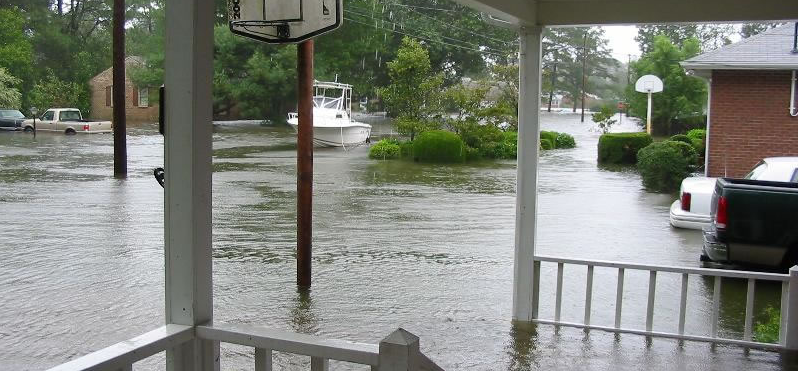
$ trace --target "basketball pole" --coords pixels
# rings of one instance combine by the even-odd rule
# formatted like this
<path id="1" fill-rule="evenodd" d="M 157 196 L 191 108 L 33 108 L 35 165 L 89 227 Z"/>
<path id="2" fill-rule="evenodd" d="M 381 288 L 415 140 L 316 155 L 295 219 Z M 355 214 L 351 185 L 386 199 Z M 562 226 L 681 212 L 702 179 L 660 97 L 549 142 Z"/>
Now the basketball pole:
<path id="1" fill-rule="evenodd" d="M 314 44 L 312 39 L 300 43 L 297 48 L 298 90 L 298 124 L 297 147 L 297 283 L 300 288 L 309 288 L 311 284 L 312 256 L 312 201 L 313 167 L 313 74 Z"/>

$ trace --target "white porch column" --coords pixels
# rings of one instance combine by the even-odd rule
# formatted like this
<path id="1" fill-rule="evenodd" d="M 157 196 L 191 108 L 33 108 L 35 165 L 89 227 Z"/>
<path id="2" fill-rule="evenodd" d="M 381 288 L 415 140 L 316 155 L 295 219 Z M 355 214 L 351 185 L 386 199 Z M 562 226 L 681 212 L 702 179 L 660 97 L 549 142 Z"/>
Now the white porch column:
<path id="1" fill-rule="evenodd" d="M 165 166 L 166 174 L 165 197 L 165 311 L 167 324 L 193 325 L 209 323 L 213 320 L 212 287 L 211 221 L 212 131 L 212 98 L 214 1 L 201 0 L 171 0 L 166 2 L 165 76 Z M 218 370 L 218 343 L 194 339 L 182 346 L 167 350 L 167 370 Z"/>
<path id="2" fill-rule="evenodd" d="M 541 79 L 541 39 L 542 27 L 534 26 L 520 28 L 520 52 L 519 73 L 520 77 L 517 173 L 517 190 L 516 213 L 514 271 L 513 294 L 513 320 L 529 321 L 537 317 L 538 282 L 533 259 L 535 254 L 538 159 L 539 155 L 539 119 Z"/>

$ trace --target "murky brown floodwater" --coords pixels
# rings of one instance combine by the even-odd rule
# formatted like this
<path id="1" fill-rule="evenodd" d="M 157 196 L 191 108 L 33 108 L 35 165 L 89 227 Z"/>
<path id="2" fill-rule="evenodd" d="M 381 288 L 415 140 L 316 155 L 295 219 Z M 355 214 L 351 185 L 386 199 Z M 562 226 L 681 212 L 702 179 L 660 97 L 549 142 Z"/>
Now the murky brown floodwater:
<path id="1" fill-rule="evenodd" d="M 216 321 L 254 324 L 364 342 L 376 342 L 399 326 L 420 336 L 423 350 L 448 370 L 601 369 L 750 369 L 773 370 L 786 368 L 778 353 L 660 339 L 649 341 L 642 337 L 546 326 L 518 327 L 510 324 L 514 213 L 515 161 L 460 165 L 425 165 L 399 161 L 380 162 L 367 159 L 367 148 L 317 150 L 315 155 L 314 286 L 309 296 L 295 290 L 295 138 L 291 128 L 240 124 L 219 126 L 214 137 L 214 288 Z M 152 177 L 152 168 L 162 165 L 163 140 L 154 127 L 131 130 L 129 138 L 130 178 L 124 181 L 112 179 L 112 136 L 0 134 L 0 370 L 42 369 L 145 332 L 163 323 L 163 192 Z M 595 159 L 597 136 L 576 115 L 544 115 L 543 128 L 575 134 L 578 148 L 544 152 L 540 161 L 539 254 L 697 267 L 700 239 L 697 231 L 675 230 L 668 225 L 668 208 L 674 196 L 645 193 L 634 171 L 597 168 Z M 654 329 L 672 331 L 677 325 L 679 277 L 664 274 L 659 277 Z M 742 331 L 745 283 L 724 281 L 720 331 L 738 337 Z M 708 335 L 712 282 L 695 279 L 690 282 L 689 333 Z M 615 295 L 615 271 L 596 269 L 592 323 L 612 324 Z M 623 322 L 630 327 L 644 327 L 647 274 L 628 272 Z M 564 320 L 582 320 L 584 298 L 584 268 L 566 268 Z M 222 369 L 253 369 L 252 348 L 223 345 Z M 556 267 L 544 264 L 541 287 L 541 316 L 552 317 Z M 758 284 L 757 320 L 764 320 L 763 308 L 777 303 L 778 287 Z M 304 358 L 277 354 L 276 363 L 293 370 L 306 362 Z M 162 357 L 138 363 L 136 369 L 155 369 Z"/>

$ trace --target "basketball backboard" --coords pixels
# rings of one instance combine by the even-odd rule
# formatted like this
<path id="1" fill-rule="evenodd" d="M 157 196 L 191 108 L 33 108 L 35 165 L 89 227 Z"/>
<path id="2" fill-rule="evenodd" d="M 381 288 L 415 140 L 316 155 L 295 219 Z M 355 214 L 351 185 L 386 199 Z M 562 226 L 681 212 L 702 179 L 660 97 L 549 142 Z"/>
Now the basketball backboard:
<path id="1" fill-rule="evenodd" d="M 317 36 L 335 29 L 342 24 L 343 12 L 342 0 L 228 0 L 229 25 L 231 32 L 241 36 L 268 43 L 297 43 Z"/>
<path id="2" fill-rule="evenodd" d="M 637 92 L 650 93 L 655 93 L 663 91 L 663 81 L 656 76 L 652 75 L 643 75 L 636 81 L 635 88 Z"/>

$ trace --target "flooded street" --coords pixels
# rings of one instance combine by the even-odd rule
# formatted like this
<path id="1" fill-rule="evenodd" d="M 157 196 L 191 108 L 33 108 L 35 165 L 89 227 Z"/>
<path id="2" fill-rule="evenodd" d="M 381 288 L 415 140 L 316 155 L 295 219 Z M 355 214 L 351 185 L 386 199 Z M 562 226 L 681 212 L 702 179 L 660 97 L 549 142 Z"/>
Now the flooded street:
<path id="1" fill-rule="evenodd" d="M 295 284 L 295 193 L 296 155 L 295 136 L 290 127 L 254 124 L 218 124 L 214 136 L 214 314 L 217 322 L 253 324 L 374 344 L 399 326 L 421 337 L 421 349 L 447 370 L 599 369 L 604 370 L 736 369 L 773 370 L 787 369 L 778 353 L 664 339 L 647 340 L 643 337 L 547 326 L 527 327 L 511 325 L 516 161 L 485 162 L 462 165 L 435 165 L 368 159 L 368 147 L 315 150 L 313 289 L 309 294 L 298 294 Z M 163 191 L 152 176 L 152 168 L 163 166 L 163 140 L 154 126 L 129 130 L 129 179 L 113 179 L 112 135 L 0 134 L 0 370 L 29 370 L 46 368 L 140 334 L 164 324 Z M 543 114 L 543 129 L 572 133 L 578 148 L 542 152 L 539 171 L 538 255 L 696 267 L 702 241 L 699 231 L 671 229 L 667 211 L 675 196 L 644 192 L 638 174 L 629 168 L 600 169 L 596 163 L 597 133 L 575 115 Z M 720 333 L 740 338 L 744 327 L 745 281 L 723 280 Z M 690 277 L 687 327 L 690 334 L 709 334 L 713 282 Z M 678 321 L 679 275 L 658 276 L 654 330 L 674 331 Z M 648 272 L 627 272 L 623 322 L 625 327 L 644 327 Z M 614 319 L 615 270 L 596 268 L 592 324 L 611 325 Z M 582 321 L 585 292 L 585 268 L 565 266 L 563 321 Z M 224 370 L 254 369 L 253 348 L 223 345 L 221 363 Z M 540 316 L 553 318 L 556 265 L 542 264 Z M 765 321 L 764 308 L 778 305 L 780 286 L 757 283 L 756 321 Z M 301 357 L 276 354 L 275 364 L 292 370 L 310 362 Z M 135 369 L 158 369 L 162 356 L 136 364 Z M 332 369 L 350 369 L 349 365 L 331 362 Z M 390 132 L 388 125 L 379 125 L 374 132 Z"/>

